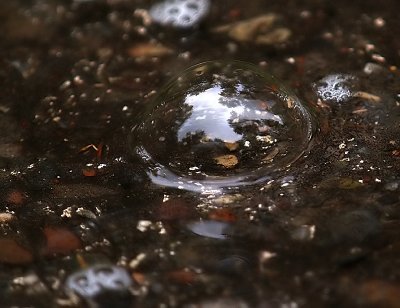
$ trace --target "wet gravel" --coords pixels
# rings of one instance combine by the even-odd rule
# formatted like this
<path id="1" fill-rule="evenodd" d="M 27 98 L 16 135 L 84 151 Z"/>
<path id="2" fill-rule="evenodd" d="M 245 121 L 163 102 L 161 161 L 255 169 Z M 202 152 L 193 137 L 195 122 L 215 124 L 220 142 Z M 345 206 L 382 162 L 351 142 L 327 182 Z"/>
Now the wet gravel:
<path id="1" fill-rule="evenodd" d="M 112 300 L 120 307 L 397 307 L 400 300 L 399 242 L 400 204 L 400 40 L 399 4 L 395 1 L 286 1 L 213 1 L 196 23 L 184 28 L 152 21 L 149 11 L 158 1 L 101 0 L 95 1 L 17 0 L 0 4 L 0 81 L 3 87 L 0 96 L 0 307 L 106 307 Z M 304 154 L 289 166 L 276 170 L 261 183 L 202 193 L 154 184 L 147 165 L 132 154 L 132 127 L 148 120 L 146 113 L 164 84 L 185 69 L 200 62 L 217 59 L 247 61 L 279 79 L 308 106 L 316 123 L 316 130 Z M 222 178 L 233 171 L 222 166 L 215 172 Z M 235 156 L 235 145 L 229 142 L 223 152 Z M 156 149 L 162 140 L 148 140 Z M 96 295 L 86 295 L 85 289 L 96 290 Z"/>

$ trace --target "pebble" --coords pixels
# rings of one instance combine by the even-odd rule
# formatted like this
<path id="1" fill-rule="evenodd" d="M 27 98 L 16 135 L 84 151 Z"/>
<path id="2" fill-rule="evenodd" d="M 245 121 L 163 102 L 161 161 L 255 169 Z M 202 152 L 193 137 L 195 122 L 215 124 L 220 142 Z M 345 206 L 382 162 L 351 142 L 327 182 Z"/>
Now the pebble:
<path id="1" fill-rule="evenodd" d="M 47 256 L 57 254 L 67 254 L 78 249 L 82 247 L 82 244 L 79 238 L 71 231 L 65 228 L 61 227 L 47 227 L 43 230 L 46 240 L 46 244 L 42 253 Z"/>
<path id="2" fill-rule="evenodd" d="M 12 264 L 16 265 L 21 264 L 25 264 L 29 263 L 33 261 L 33 256 L 31 252 L 27 249 L 18 244 L 15 239 L 9 238 L 0 238 L 0 263 Z"/>
<path id="3" fill-rule="evenodd" d="M 167 47 L 159 43 L 155 43 L 151 42 L 149 43 L 145 43 L 137 44 L 129 48 L 127 52 L 128 52 L 129 56 L 134 57 L 132 58 L 141 57 L 146 57 L 144 58 L 153 57 L 161 57 L 173 54 L 174 53 L 173 49 Z"/>
<path id="4" fill-rule="evenodd" d="M 226 33 L 231 38 L 239 42 L 252 42 L 261 45 L 271 45 L 280 44 L 288 41 L 291 35 L 291 32 L 288 28 L 276 26 L 279 17 L 274 14 L 265 14 L 230 24 L 219 26 L 213 29 L 213 33 Z"/>
<path id="5" fill-rule="evenodd" d="M 227 169 L 233 168 L 239 163 L 238 158 L 234 155 L 222 155 L 214 158 L 214 159 L 216 162 L 218 164 L 224 167 L 225 168 L 229 168 Z"/>
<path id="6" fill-rule="evenodd" d="M 15 216 L 9 213 L 7 213 L 3 212 L 5 213 L 0 213 L 0 224 L 8 223 L 14 220 L 15 218 Z"/>
<path id="7" fill-rule="evenodd" d="M 363 69 L 363 72 L 368 75 L 375 74 L 379 73 L 383 71 L 383 67 L 380 65 L 376 63 L 371 62 L 367 62 L 369 63 L 366 63 Z"/>

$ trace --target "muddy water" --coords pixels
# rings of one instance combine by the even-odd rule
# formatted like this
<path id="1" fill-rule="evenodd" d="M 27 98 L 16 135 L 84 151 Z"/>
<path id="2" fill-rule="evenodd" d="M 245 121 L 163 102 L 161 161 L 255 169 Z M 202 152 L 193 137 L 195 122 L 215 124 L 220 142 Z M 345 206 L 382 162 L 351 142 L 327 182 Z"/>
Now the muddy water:
<path id="1" fill-rule="evenodd" d="M 206 11 L 198 8 L 188 28 L 149 21 L 149 10 L 156 1 L 60 1 L 40 0 L 0 3 L 0 82 L 0 174 L 1 196 L 0 302 L 2 307 L 107 307 L 111 304 L 122 307 L 303 307 L 347 306 L 398 307 L 400 289 L 399 254 L 400 126 L 399 31 L 398 2 L 298 1 L 212 1 Z M 242 60 L 254 64 L 266 82 L 248 82 L 248 74 L 238 76 L 240 83 L 221 67 L 204 79 L 181 72 L 199 62 Z M 313 122 L 312 133 L 306 138 L 291 105 L 304 105 Z M 256 180 L 237 182 L 230 179 L 257 173 Z M 149 164 L 139 147 L 155 157 L 156 164 Z M 160 176 L 160 162 L 172 176 Z M 195 182 L 212 189 L 192 189 Z M 291 95 L 275 95 L 283 89 Z M 166 5 L 181 5 L 176 0 Z"/>

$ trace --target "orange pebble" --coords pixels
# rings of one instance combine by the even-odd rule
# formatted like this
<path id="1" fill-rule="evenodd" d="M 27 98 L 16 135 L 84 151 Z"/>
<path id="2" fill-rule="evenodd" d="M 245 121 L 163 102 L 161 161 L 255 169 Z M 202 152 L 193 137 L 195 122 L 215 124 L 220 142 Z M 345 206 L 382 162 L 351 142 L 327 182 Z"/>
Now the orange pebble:
<path id="1" fill-rule="evenodd" d="M 31 252 L 25 248 L 19 245 L 14 239 L 10 238 L 0 238 L 0 247 L 1 245 L 0 254 L 0 262 L 10 264 L 24 264 L 29 263 L 33 261 L 33 256 Z"/>
<path id="2" fill-rule="evenodd" d="M 16 205 L 20 205 L 25 201 L 26 197 L 24 193 L 20 191 L 16 190 L 12 190 L 8 195 L 6 201 L 9 203 Z"/>
<path id="3" fill-rule="evenodd" d="M 46 246 L 44 249 L 43 254 L 49 256 L 47 255 L 60 254 L 67 254 L 72 251 L 73 251 L 82 247 L 82 244 L 79 238 L 71 231 L 65 228 L 61 227 L 45 227 L 43 232 L 47 241 Z"/>
<path id="4" fill-rule="evenodd" d="M 83 175 L 86 177 L 93 177 L 97 175 L 97 173 L 95 169 L 91 168 L 84 168 L 82 171 Z"/>
<path id="5" fill-rule="evenodd" d="M 195 282 L 196 276 L 196 275 L 194 272 L 185 270 L 178 270 L 170 272 L 167 275 L 167 277 L 177 283 L 185 284 L 189 284 Z"/>
<path id="6" fill-rule="evenodd" d="M 209 213 L 209 219 L 214 220 L 226 222 L 235 222 L 237 219 L 236 215 L 231 211 L 228 209 L 224 208 L 222 209 L 218 209 L 214 210 Z"/>

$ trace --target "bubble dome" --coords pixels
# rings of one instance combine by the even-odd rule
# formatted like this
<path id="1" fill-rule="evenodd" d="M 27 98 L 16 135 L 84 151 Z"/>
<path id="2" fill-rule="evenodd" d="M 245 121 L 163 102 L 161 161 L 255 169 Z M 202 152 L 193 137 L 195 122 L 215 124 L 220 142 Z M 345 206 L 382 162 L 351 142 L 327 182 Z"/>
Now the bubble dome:
<path id="1" fill-rule="evenodd" d="M 259 183 L 269 179 L 274 172 L 288 167 L 306 151 L 314 131 L 314 120 L 304 103 L 275 78 L 255 65 L 238 61 L 211 61 L 198 64 L 189 68 L 166 84 L 146 110 L 137 117 L 129 137 L 129 147 L 132 154 L 144 164 L 150 178 L 155 184 L 200 192 L 219 191 L 223 188 L 228 188 Z"/>

